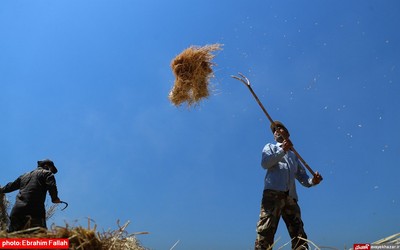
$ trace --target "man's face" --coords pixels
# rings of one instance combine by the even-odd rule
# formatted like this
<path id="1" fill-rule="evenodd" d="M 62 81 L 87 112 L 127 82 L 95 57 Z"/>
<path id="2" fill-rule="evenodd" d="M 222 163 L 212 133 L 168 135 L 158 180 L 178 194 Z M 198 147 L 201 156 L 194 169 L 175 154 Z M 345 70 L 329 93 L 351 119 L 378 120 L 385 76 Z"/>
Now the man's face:
<path id="1" fill-rule="evenodd" d="M 43 168 L 44 168 L 50 171 L 54 174 L 56 173 L 54 166 L 55 165 L 49 164 L 45 164 Z"/>
<path id="2" fill-rule="evenodd" d="M 280 143 L 282 143 L 284 139 L 284 138 L 288 138 L 289 136 L 286 130 L 279 126 L 277 126 L 274 132 L 274 140 Z"/>

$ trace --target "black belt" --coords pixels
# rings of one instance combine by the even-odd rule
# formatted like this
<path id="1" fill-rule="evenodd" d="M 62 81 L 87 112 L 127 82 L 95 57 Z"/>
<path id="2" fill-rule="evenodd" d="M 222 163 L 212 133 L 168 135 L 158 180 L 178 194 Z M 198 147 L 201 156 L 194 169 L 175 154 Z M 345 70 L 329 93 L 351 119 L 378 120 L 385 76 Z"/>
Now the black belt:
<path id="1" fill-rule="evenodd" d="M 282 195 L 289 195 L 289 191 L 281 191 L 269 189 L 264 190 L 267 191 L 268 191 Z"/>

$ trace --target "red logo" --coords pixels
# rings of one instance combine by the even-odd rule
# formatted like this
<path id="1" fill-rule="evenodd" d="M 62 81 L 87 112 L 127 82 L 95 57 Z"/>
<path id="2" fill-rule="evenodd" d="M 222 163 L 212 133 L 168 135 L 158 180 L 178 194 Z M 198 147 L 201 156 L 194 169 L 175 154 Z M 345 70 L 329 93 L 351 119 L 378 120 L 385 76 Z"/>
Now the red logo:
<path id="1" fill-rule="evenodd" d="M 354 244 L 353 247 L 354 250 L 370 250 L 370 244 Z"/>

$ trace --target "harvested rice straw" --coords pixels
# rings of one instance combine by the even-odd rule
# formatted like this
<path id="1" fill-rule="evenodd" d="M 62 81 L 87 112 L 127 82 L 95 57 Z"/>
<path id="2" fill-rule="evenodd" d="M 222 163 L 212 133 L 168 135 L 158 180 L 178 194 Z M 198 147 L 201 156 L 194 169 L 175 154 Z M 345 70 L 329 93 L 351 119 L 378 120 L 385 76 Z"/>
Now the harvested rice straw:
<path id="1" fill-rule="evenodd" d="M 0 193 L 0 228 L 1 230 L 5 230 L 7 226 L 8 221 L 8 217 L 7 210 L 9 204 L 8 201 L 3 193 Z"/>
<path id="2" fill-rule="evenodd" d="M 171 67 L 175 76 L 175 80 L 174 85 L 169 94 L 170 101 L 176 106 L 178 106 L 186 102 L 189 107 L 200 102 L 202 98 L 207 98 L 209 95 L 209 79 L 214 76 L 213 73 L 212 66 L 215 65 L 211 60 L 216 56 L 211 53 L 221 49 L 222 44 L 213 44 L 200 47 L 196 46 L 192 46 L 186 49 L 172 60 Z"/>
<path id="3" fill-rule="evenodd" d="M 142 232 L 130 234 L 126 231 L 129 221 L 122 226 L 117 225 L 120 227 L 116 230 L 109 230 L 106 232 L 101 233 L 96 231 L 96 225 L 92 230 L 89 223 L 88 228 L 83 228 L 82 226 L 74 227 L 70 227 L 68 224 L 64 227 L 52 225 L 50 231 L 40 227 L 31 228 L 10 233 L 4 230 L 0 230 L 0 238 L 64 238 L 69 240 L 69 249 L 90 250 L 94 249 L 99 250 L 148 250 L 148 248 L 143 247 L 134 235 L 143 234 L 148 234 L 148 232 Z"/>

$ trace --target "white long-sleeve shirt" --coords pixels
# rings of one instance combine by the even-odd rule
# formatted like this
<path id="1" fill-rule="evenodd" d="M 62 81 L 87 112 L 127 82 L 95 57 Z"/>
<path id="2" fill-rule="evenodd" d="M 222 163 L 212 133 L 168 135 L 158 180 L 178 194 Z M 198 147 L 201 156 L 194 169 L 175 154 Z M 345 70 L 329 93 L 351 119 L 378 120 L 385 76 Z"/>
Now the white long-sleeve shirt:
<path id="1" fill-rule="evenodd" d="M 296 191 L 295 178 L 304 186 L 309 187 L 313 186 L 312 179 L 307 174 L 303 166 L 300 162 L 296 155 L 291 151 L 286 152 L 280 147 L 281 143 L 273 144 L 269 143 L 263 148 L 262 155 L 262 159 L 261 164 L 263 168 L 267 170 L 266 177 L 265 175 L 264 189 L 268 189 L 285 192 L 289 191 L 289 196 L 290 196 L 298 201 L 298 196 Z"/>

